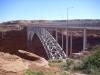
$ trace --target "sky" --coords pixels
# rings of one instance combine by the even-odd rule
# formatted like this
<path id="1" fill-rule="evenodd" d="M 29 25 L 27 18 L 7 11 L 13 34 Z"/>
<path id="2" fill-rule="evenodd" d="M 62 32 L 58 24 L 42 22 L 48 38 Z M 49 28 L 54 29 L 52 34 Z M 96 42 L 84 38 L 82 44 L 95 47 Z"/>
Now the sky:
<path id="1" fill-rule="evenodd" d="M 67 12 L 68 14 L 68 19 L 100 19 L 100 0 L 0 0 L 0 22 L 8 21 L 13 20 L 66 20 L 67 18 Z M 68 12 L 67 10 L 68 7 Z"/>

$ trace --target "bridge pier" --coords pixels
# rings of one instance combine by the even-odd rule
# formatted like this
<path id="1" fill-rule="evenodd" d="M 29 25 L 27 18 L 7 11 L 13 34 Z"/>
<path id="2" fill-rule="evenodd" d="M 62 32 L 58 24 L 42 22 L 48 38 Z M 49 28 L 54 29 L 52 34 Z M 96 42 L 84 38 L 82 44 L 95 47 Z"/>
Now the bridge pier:
<path id="1" fill-rule="evenodd" d="M 62 51 L 63 49 L 63 28 L 61 33 L 62 35 L 62 39 L 61 37 L 62 41 Z"/>
<path id="2" fill-rule="evenodd" d="M 83 30 L 83 50 L 84 52 L 87 48 L 87 32 L 85 31 L 87 31 L 85 27 Z"/>
<path id="3" fill-rule="evenodd" d="M 58 43 L 58 32 L 56 27 L 56 40 Z"/>
<path id="4" fill-rule="evenodd" d="M 34 32 L 32 31 L 28 31 L 31 30 L 27 28 L 27 40 L 28 38 L 27 43 L 27 49 L 32 50 L 32 41 L 34 34 Z"/>
<path id="5" fill-rule="evenodd" d="M 72 55 L 72 42 L 73 44 L 72 38 L 73 34 L 72 36 L 72 31 L 70 29 L 70 58 Z"/>
<path id="6" fill-rule="evenodd" d="M 68 28 L 66 28 L 66 55 L 68 58 L 68 51 L 69 53 L 68 48 Z"/>

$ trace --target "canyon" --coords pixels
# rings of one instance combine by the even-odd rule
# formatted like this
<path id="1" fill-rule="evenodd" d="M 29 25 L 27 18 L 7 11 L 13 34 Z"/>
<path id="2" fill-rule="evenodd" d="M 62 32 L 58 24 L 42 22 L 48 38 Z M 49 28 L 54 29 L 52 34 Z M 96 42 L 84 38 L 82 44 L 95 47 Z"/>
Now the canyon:
<path id="1" fill-rule="evenodd" d="M 27 35 L 26 28 L 24 28 L 20 30 L 12 30 L 4 32 L 5 33 L 3 36 L 3 32 L 0 32 L 0 50 L 6 52 L 8 52 L 12 54 L 16 54 L 23 57 L 17 50 L 21 49 L 24 50 L 34 53 L 45 58 L 47 58 L 47 56 L 44 48 L 43 47 L 43 46 L 40 40 L 36 34 L 34 36 L 32 41 L 32 45 L 29 47 L 32 47 L 28 49 L 27 44 Z M 82 50 L 83 42 L 82 31 L 80 34 L 80 32 L 76 30 L 77 31 L 73 31 L 73 40 L 72 38 L 73 43 L 73 45 L 72 43 L 73 48 L 72 52 L 74 53 L 79 52 Z M 90 30 L 86 31 L 88 32 L 87 38 L 88 42 L 87 40 L 88 49 L 91 48 L 93 47 L 91 46 L 99 45 L 100 43 L 100 38 L 99 34 L 96 34 L 100 32 L 98 31 L 90 31 L 92 30 L 88 31 Z M 62 41 L 61 38 L 62 38 L 61 36 L 61 32 L 62 31 L 58 30 L 58 42 L 61 46 Z M 66 41 L 65 43 L 66 39 L 66 35 L 63 34 L 64 40 L 63 38 L 64 43 L 63 41 L 63 48 L 65 52 L 66 45 Z M 49 31 L 54 37 L 55 39 L 55 30 L 49 30 Z M 70 39 L 70 31 L 69 33 L 69 41 Z M 69 42 L 69 48 L 70 46 L 70 40 Z"/>

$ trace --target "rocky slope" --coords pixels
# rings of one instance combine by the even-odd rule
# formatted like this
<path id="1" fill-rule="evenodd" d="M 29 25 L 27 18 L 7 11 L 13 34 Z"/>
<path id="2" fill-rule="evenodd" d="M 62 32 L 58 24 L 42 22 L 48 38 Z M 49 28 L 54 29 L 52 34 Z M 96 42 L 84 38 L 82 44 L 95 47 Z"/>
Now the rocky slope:
<path id="1" fill-rule="evenodd" d="M 35 54 L 28 52 L 27 52 L 23 50 L 18 50 L 19 53 L 23 54 L 23 55 L 28 57 L 32 59 L 32 60 L 25 59 L 20 57 L 16 55 L 13 55 L 8 53 L 0 52 L 0 75 L 24 75 L 25 71 L 29 69 L 33 70 L 38 67 L 46 68 L 50 68 L 49 65 L 48 61 L 47 61 L 43 58 Z"/>

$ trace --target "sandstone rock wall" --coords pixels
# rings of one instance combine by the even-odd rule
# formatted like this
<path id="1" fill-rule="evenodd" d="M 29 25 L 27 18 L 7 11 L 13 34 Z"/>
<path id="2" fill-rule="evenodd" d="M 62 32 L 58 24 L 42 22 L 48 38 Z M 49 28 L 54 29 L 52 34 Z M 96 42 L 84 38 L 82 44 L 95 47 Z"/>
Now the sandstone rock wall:
<path id="1" fill-rule="evenodd" d="M 13 31 L 15 30 L 11 31 L 5 32 L 5 35 L 2 35 L 2 32 L 0 32 L 0 49 L 7 50 L 12 50 L 12 52 L 19 49 L 26 49 L 26 34 L 25 30 L 17 31 Z"/>

